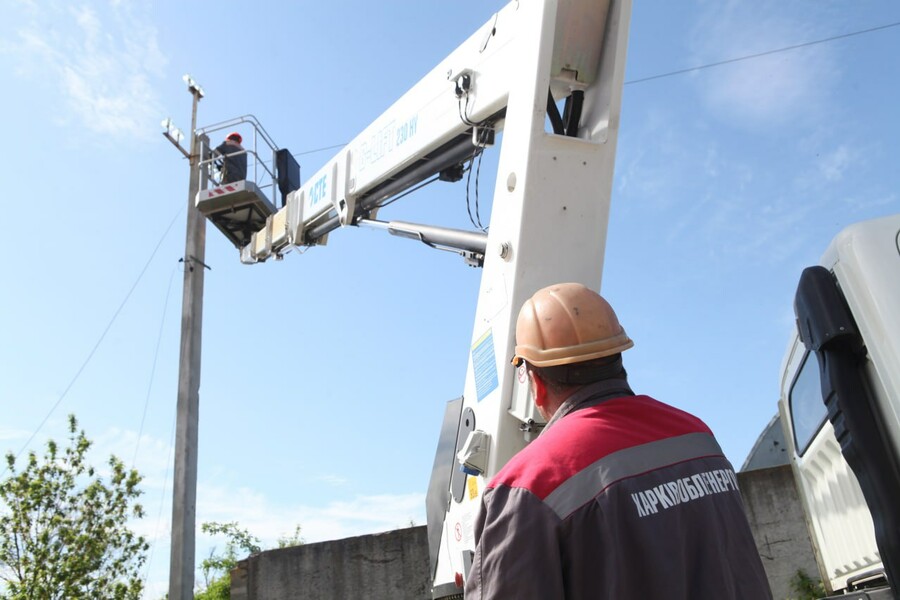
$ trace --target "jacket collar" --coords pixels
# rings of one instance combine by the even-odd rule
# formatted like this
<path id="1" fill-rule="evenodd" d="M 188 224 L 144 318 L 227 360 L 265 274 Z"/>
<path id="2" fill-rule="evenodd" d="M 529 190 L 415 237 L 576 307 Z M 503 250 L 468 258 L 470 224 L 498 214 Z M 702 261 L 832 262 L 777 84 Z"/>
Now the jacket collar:
<path id="1" fill-rule="evenodd" d="M 547 431 L 558 421 L 574 411 L 596 405 L 611 399 L 626 396 L 634 396 L 633 392 L 625 379 L 610 379 L 597 382 L 581 387 L 565 400 L 545 426 L 542 433 Z"/>

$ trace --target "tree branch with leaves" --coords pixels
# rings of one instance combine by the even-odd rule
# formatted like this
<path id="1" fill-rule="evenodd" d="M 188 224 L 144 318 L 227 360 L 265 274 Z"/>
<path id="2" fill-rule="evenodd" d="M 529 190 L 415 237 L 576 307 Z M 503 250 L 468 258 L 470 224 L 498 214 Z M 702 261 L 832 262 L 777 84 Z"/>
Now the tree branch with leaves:
<path id="1" fill-rule="evenodd" d="M 201 525 L 201 530 L 206 534 L 223 536 L 227 540 L 224 553 L 217 553 L 216 548 L 212 549 L 208 558 L 202 561 L 201 566 L 206 587 L 194 596 L 195 600 L 230 600 L 230 573 L 237 565 L 239 552 L 243 555 L 249 555 L 261 552 L 260 540 L 239 526 L 237 522 L 220 523 L 216 522 L 206 522 Z M 301 536 L 301 526 L 297 524 L 292 534 L 279 537 L 277 543 L 279 548 L 283 548 L 301 545 L 305 542 Z"/>
<path id="2" fill-rule="evenodd" d="M 91 444 L 83 430 L 79 432 L 76 417 L 69 415 L 69 444 L 62 449 L 52 440 L 48 441 L 42 459 L 30 451 L 23 469 L 17 472 L 15 455 L 9 453 L 5 456 L 10 477 L 0 482 L 0 579 L 6 584 L 0 595 L 2 600 L 80 600 L 128 600 L 140 598 L 143 588 L 140 571 L 146 559 L 147 541 L 129 528 L 129 520 L 145 516 L 139 502 L 141 477 L 136 470 L 127 470 L 121 460 L 112 455 L 108 461 L 108 477 L 101 477 L 85 460 Z"/>

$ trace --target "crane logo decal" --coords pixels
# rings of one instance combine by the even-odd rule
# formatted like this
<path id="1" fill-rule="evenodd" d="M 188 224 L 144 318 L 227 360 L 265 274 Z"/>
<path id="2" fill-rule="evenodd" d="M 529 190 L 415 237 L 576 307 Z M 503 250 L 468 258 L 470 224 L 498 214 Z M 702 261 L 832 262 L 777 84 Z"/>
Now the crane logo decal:
<path id="1" fill-rule="evenodd" d="M 396 137 L 395 135 L 396 147 L 401 145 L 416 134 L 418 115 L 415 116 L 398 126 L 396 130 Z"/>
<path id="2" fill-rule="evenodd" d="M 363 171 L 368 167 L 382 159 L 396 149 L 415 137 L 418 131 L 418 113 L 399 123 L 391 121 L 380 129 L 369 136 L 361 145 L 359 170 Z"/>
<path id="3" fill-rule="evenodd" d="M 321 201 L 325 198 L 327 189 L 327 174 L 323 174 L 318 180 L 314 182 L 309 190 L 309 208 L 313 208 Z"/>

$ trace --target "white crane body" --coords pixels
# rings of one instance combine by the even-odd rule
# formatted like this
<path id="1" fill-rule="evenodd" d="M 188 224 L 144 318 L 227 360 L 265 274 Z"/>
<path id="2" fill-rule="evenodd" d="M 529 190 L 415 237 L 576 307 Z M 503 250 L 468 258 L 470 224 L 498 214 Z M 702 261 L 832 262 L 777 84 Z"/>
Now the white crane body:
<path id="1" fill-rule="evenodd" d="M 428 501 L 440 509 L 428 513 L 435 599 L 458 596 L 474 547 L 472 525 L 485 483 L 537 433 L 541 420 L 523 383 L 525 377 L 512 366 L 517 310 L 538 289 L 557 282 L 573 281 L 600 288 L 613 174 L 631 6 L 630 0 L 522 0 L 510 2 L 295 191 L 288 195 L 285 207 L 266 216 L 266 227 L 255 232 L 240 250 L 241 261 L 250 264 L 283 255 L 293 248 L 325 244 L 329 233 L 339 227 L 379 224 L 391 231 L 458 249 L 483 270 L 471 339 L 471 350 L 462 395 L 447 423 L 451 442 L 439 445 Z M 488 232 L 466 232 L 375 221 L 377 211 L 386 200 L 439 173 L 451 174 L 485 146 L 500 141 L 501 147 Z M 564 115 L 556 114 L 556 103 L 566 99 Z M 467 474 L 457 470 L 465 462 Z"/>

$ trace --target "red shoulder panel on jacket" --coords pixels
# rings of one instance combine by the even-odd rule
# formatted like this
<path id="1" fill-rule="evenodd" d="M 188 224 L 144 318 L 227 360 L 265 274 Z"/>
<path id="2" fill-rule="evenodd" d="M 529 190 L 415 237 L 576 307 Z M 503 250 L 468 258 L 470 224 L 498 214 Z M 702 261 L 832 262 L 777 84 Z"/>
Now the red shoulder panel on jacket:
<path id="1" fill-rule="evenodd" d="M 667 438 L 696 432 L 711 433 L 708 427 L 697 417 L 646 396 L 631 396 L 609 400 L 598 405 L 574 411 L 558 421 L 536 440 L 520 452 L 493 478 L 488 487 L 508 486 L 527 489 L 543 500 L 561 484 L 584 468 L 610 454 L 624 449 Z"/>

